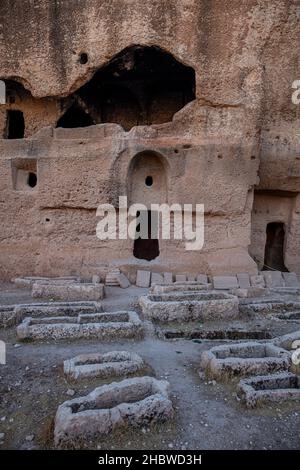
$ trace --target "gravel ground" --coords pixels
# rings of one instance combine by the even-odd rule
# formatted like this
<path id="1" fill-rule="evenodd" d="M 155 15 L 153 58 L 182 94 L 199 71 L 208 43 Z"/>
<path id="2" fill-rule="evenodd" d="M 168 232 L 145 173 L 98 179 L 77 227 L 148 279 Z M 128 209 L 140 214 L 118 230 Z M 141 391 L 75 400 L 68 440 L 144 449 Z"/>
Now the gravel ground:
<path id="1" fill-rule="evenodd" d="M 234 384 L 218 384 L 213 381 L 208 381 L 199 371 L 199 362 L 202 351 L 220 343 L 220 341 L 164 340 L 148 333 L 143 341 L 117 341 L 104 344 L 94 340 L 88 341 L 30 343 L 18 343 L 14 327 L 0 331 L 0 339 L 7 342 L 7 365 L 0 365 L 0 449 L 40 449 L 53 448 L 53 421 L 58 404 L 73 397 L 85 395 L 98 386 L 104 383 L 97 379 L 82 382 L 78 384 L 70 382 L 62 375 L 62 361 L 81 353 L 102 352 L 113 350 L 126 350 L 136 352 L 142 356 L 149 366 L 148 374 L 170 381 L 172 399 L 176 411 L 174 421 L 162 425 L 119 433 L 99 442 L 91 442 L 88 448 L 109 449 L 272 449 L 300 449 L 300 403 L 289 406 L 280 406 L 251 410 L 247 410 L 236 397 Z M 107 298 L 103 302 L 105 310 L 112 311 L 119 309 L 136 307 L 138 298 L 145 290 L 133 287 L 129 289 L 107 288 Z M 32 302 L 29 291 L 15 288 L 12 284 L 3 284 L 0 288 L 0 304 L 10 304 Z M 257 322 L 249 327 L 267 328 L 274 335 L 299 329 L 299 322 Z M 247 324 L 242 324 L 243 328 L 248 328 Z"/>

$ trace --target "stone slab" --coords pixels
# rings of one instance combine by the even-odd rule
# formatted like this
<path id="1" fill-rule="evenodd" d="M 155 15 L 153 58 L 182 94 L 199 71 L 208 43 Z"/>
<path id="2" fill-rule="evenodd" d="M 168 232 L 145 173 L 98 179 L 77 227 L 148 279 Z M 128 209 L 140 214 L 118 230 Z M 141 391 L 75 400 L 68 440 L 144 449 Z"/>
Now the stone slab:
<path id="1" fill-rule="evenodd" d="M 136 282 L 136 286 L 146 288 L 150 286 L 151 272 L 149 271 L 138 270 L 137 273 Z"/>
<path id="2" fill-rule="evenodd" d="M 249 274 L 245 273 L 239 273 L 238 272 L 237 277 L 239 288 L 244 289 L 248 289 L 250 286 L 250 278 Z"/>
<path id="3" fill-rule="evenodd" d="M 214 289 L 220 290 L 224 290 L 238 288 L 238 284 L 236 276 L 213 276 L 213 285 Z"/>

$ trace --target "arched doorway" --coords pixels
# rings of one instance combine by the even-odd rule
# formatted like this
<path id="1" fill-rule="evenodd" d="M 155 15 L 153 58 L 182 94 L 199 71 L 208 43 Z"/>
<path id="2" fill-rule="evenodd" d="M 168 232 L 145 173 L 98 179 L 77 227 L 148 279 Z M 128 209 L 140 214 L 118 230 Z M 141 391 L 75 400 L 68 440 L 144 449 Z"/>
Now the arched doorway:
<path id="1" fill-rule="evenodd" d="M 136 236 L 133 247 L 133 255 L 138 259 L 142 259 L 150 261 L 158 257 L 160 252 L 158 232 L 159 222 L 159 214 L 151 209 L 151 204 L 161 204 L 167 202 L 167 186 L 166 163 L 163 157 L 155 152 L 151 151 L 145 151 L 135 156 L 130 165 L 128 176 L 128 188 L 130 204 L 144 204 L 147 210 L 137 212 L 138 220 L 137 218 Z"/>

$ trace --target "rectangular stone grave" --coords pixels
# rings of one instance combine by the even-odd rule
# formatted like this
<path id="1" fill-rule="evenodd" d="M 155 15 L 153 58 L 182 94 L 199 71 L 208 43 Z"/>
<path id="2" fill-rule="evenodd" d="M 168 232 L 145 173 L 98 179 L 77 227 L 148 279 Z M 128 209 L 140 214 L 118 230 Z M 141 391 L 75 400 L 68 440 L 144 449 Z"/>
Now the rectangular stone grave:
<path id="1" fill-rule="evenodd" d="M 131 428 L 148 426 L 154 423 L 162 423 L 169 420 L 173 417 L 174 410 L 169 395 L 169 384 L 165 381 L 160 381 L 150 377 L 139 377 L 116 382 L 96 388 L 89 395 L 73 399 L 65 402 L 58 408 L 55 419 L 54 436 L 55 445 L 60 448 L 69 447 L 73 448 L 84 443 L 89 445 L 92 441 L 96 442 L 102 438 L 121 429 L 123 433 Z"/>
<path id="2" fill-rule="evenodd" d="M 286 403 L 295 404 L 299 408 L 300 398 L 300 376 L 286 372 L 281 373 L 252 377 L 240 381 L 237 388 L 237 393 L 248 408 L 252 408 L 260 406 L 272 405 L 275 406 L 279 404 Z"/>
<path id="3" fill-rule="evenodd" d="M 126 376 L 130 374 L 138 373 L 145 368 L 144 362 L 140 356 L 134 353 L 123 351 L 112 351 L 102 354 L 97 353 L 87 354 L 82 354 L 64 362 L 64 374 L 68 377 L 75 381 L 87 378 L 93 378 L 98 377 L 104 379 L 112 377 Z"/>
<path id="4" fill-rule="evenodd" d="M 26 317 L 23 321 L 17 328 L 17 337 L 21 340 L 61 340 L 90 339 L 111 340 L 141 337 L 143 333 L 142 323 L 136 312 L 124 311 L 118 312 L 109 312 L 86 314 L 78 315 L 78 317 L 57 317 L 35 318 Z"/>
<path id="5" fill-rule="evenodd" d="M 139 303 L 145 316 L 150 319 L 161 322 L 180 321 L 192 321 L 199 320 L 204 321 L 211 320 L 230 319 L 238 317 L 239 313 L 238 302 L 238 298 L 229 294 L 211 291 L 205 292 L 177 292 L 162 294 L 151 294 L 140 297 Z"/>
<path id="6" fill-rule="evenodd" d="M 223 345 L 214 347 L 207 351 L 204 351 L 201 356 L 201 367 L 211 376 L 217 379 L 227 379 L 228 377 L 245 376 L 270 373 L 284 370 L 288 370 L 291 364 L 290 354 L 285 350 L 276 346 L 271 343 L 246 342 L 244 343 Z"/>

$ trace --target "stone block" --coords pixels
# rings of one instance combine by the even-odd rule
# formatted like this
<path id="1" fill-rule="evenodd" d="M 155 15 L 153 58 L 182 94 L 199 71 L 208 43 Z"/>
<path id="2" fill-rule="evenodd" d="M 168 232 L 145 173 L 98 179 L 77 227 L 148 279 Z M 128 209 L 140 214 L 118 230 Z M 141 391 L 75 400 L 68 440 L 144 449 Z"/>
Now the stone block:
<path id="1" fill-rule="evenodd" d="M 175 277 L 175 281 L 179 283 L 184 282 L 186 282 L 187 278 L 185 274 L 177 274 Z"/>
<path id="2" fill-rule="evenodd" d="M 173 282 L 173 274 L 170 272 L 165 272 L 164 275 L 164 283 L 167 284 L 172 284 Z"/>
<path id="3" fill-rule="evenodd" d="M 151 272 L 149 271 L 138 270 L 137 273 L 136 282 L 136 286 L 146 288 L 150 286 L 150 284 Z"/>
<path id="4" fill-rule="evenodd" d="M 95 284 L 99 284 L 101 280 L 100 276 L 98 275 L 93 275 L 92 278 L 92 283 Z"/>
<path id="5" fill-rule="evenodd" d="M 283 272 L 282 274 L 284 281 L 286 287 L 296 287 L 300 288 L 300 284 L 296 273 L 290 272 L 292 273 Z"/>
<path id="6" fill-rule="evenodd" d="M 213 285 L 214 289 L 220 290 L 224 290 L 238 288 L 238 284 L 236 276 L 214 276 L 213 279 Z"/>
<path id="7" fill-rule="evenodd" d="M 119 281 L 119 286 L 124 289 L 130 287 L 130 283 L 127 277 L 124 273 L 120 273 L 117 277 L 118 283 Z"/>
<path id="8" fill-rule="evenodd" d="M 239 273 L 238 272 L 237 277 L 239 288 L 244 289 L 248 289 L 250 286 L 250 278 L 249 274 L 245 273 Z"/>
<path id="9" fill-rule="evenodd" d="M 151 273 L 151 286 L 158 284 L 159 284 L 159 285 L 164 283 L 164 280 L 163 275 L 162 275 L 159 273 Z"/>
<path id="10" fill-rule="evenodd" d="M 260 287 L 264 288 L 265 287 L 265 283 L 264 276 L 262 275 L 253 275 L 250 277 L 251 285 L 251 286 L 256 287 Z"/>
<path id="11" fill-rule="evenodd" d="M 270 288 L 273 287 L 283 287 L 284 285 L 284 281 L 282 275 L 280 271 L 263 271 L 262 274 L 264 277 L 266 287 Z"/>
<path id="12" fill-rule="evenodd" d="M 196 278 L 197 283 L 200 284 L 208 284 L 208 279 L 207 275 L 203 274 L 198 274 Z"/>

